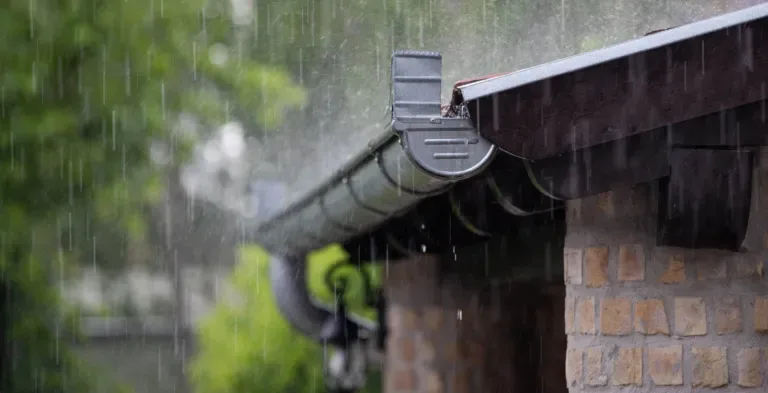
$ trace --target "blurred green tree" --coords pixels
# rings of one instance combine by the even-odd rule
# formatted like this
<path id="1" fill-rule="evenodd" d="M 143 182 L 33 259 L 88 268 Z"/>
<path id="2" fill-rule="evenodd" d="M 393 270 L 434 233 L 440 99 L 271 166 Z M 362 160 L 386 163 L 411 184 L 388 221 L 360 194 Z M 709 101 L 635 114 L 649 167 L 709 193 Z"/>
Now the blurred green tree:
<path id="1" fill-rule="evenodd" d="M 322 372 L 322 346 L 295 332 L 288 324 L 277 309 L 269 287 L 268 272 L 268 254 L 255 245 L 242 248 L 240 261 L 232 276 L 231 281 L 234 297 L 227 302 L 221 302 L 201 324 L 198 333 L 199 351 L 191 366 L 193 384 L 197 393 L 309 393 L 322 392 L 325 388 Z M 340 247 L 333 246 L 312 254 L 308 262 L 308 285 L 311 293 L 323 302 L 332 302 L 332 291 L 323 282 L 325 274 L 332 265 L 347 257 Z M 376 314 L 365 306 L 362 280 L 352 275 L 345 297 L 353 312 L 369 318 Z M 364 392 L 373 393 L 382 391 L 378 372 L 373 372 Z M 380 280 L 374 267 L 368 266 L 373 285 L 378 285 Z"/>
<path id="2" fill-rule="evenodd" d="M 0 391 L 7 393 L 26 392 L 87 392 L 88 379 L 61 343 L 60 307 L 55 286 L 50 285 L 52 260 L 66 260 L 69 253 L 75 259 L 92 245 L 62 242 L 62 233 L 72 226 L 72 219 L 88 212 L 101 222 L 111 222 L 127 234 L 142 235 L 142 210 L 137 208 L 162 193 L 161 173 L 151 165 L 149 143 L 154 139 L 169 141 L 179 161 L 187 141 L 181 133 L 173 132 L 179 113 L 188 113 L 204 124 L 213 124 L 230 117 L 235 110 L 267 128 L 278 126 L 290 109 L 302 105 L 306 94 L 282 70 L 245 59 L 228 59 L 212 55 L 212 49 L 232 44 L 236 29 L 231 22 L 230 2 L 223 0 L 169 0 L 159 1 L 75 0 L 47 1 L 9 0 L 0 5 L 0 133 L 0 347 Z"/>

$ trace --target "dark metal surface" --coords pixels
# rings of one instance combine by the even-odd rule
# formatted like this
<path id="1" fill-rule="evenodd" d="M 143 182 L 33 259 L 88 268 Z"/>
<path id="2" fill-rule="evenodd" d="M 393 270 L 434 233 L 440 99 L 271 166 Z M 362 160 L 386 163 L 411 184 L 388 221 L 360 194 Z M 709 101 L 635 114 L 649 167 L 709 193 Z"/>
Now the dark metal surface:
<path id="1" fill-rule="evenodd" d="M 727 110 L 721 111 L 670 126 L 669 146 L 692 146 L 716 148 L 723 147 L 745 147 L 768 146 L 768 102 L 765 98 L 759 101 Z"/>
<path id="2" fill-rule="evenodd" d="M 289 256 L 280 256 L 272 255 L 270 262 L 270 283 L 279 311 L 293 327 L 306 336 L 316 340 L 322 340 L 323 330 L 329 321 L 334 319 L 335 309 L 316 302 L 309 292 L 306 283 L 306 264 L 305 255 Z M 374 332 L 378 329 L 375 323 L 353 315 L 346 315 L 344 323 L 355 326 L 360 330 Z"/>
<path id="3" fill-rule="evenodd" d="M 664 31 L 622 44 L 506 75 L 458 87 L 481 134 L 501 149 L 517 156 L 532 160 L 537 160 L 627 137 L 673 123 L 764 99 L 767 93 L 768 70 L 768 3 L 699 22 Z"/>
<path id="4" fill-rule="evenodd" d="M 670 151 L 671 175 L 660 182 L 657 240 L 657 245 L 691 248 L 703 248 L 739 250 L 746 234 L 752 195 L 753 153 L 749 151 L 676 148 Z"/>
<path id="5" fill-rule="evenodd" d="M 667 129 L 661 128 L 649 132 L 571 152 L 533 162 L 527 163 L 529 177 L 540 191 L 551 198 L 561 200 L 573 200 L 608 191 L 613 187 L 620 185 L 630 185 L 659 179 L 669 174 L 669 163 L 667 155 Z"/>
<path id="6" fill-rule="evenodd" d="M 483 243 L 495 237 L 513 235 L 529 225 L 536 225 L 553 220 L 562 203 L 548 198 L 536 191 L 527 179 L 525 168 L 520 164 L 508 165 L 520 160 L 508 156 L 495 172 L 492 167 L 487 174 L 461 182 L 445 194 L 426 199 L 401 216 L 393 218 L 380 228 L 351 239 L 343 244 L 348 253 L 362 261 L 388 262 L 426 253 L 450 253 L 466 247 Z M 498 175 L 509 174 L 510 178 L 492 180 L 500 187 L 494 192 L 488 181 Z M 514 176 L 511 169 L 518 168 Z"/>
<path id="7" fill-rule="evenodd" d="M 725 110 L 666 126 L 628 137 L 532 162 L 526 162 L 530 179 L 540 192 L 554 199 L 568 200 L 577 199 L 607 191 L 616 186 L 637 184 L 651 181 L 670 175 L 669 150 L 674 147 L 703 148 L 713 149 L 754 147 L 768 145 L 768 119 L 766 115 L 767 100 L 757 102 Z"/>
<path id="8" fill-rule="evenodd" d="M 494 201 L 510 214 L 517 216 L 526 216 L 550 211 L 562 208 L 563 203 L 552 198 L 539 190 L 529 178 L 526 162 L 517 158 L 507 155 L 500 155 L 485 175 L 486 186 L 490 191 Z"/>

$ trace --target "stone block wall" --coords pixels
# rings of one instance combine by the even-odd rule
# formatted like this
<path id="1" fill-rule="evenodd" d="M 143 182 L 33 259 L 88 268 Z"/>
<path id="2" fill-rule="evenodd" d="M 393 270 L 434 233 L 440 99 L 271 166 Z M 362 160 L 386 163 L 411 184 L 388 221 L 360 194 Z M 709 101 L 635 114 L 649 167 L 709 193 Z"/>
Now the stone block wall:
<path id="1" fill-rule="evenodd" d="M 388 265 L 385 284 L 388 300 L 388 334 L 384 385 L 386 393 L 441 393 L 498 392 L 565 393 L 564 374 L 566 340 L 563 324 L 564 285 L 560 284 L 548 284 L 492 283 L 488 277 L 477 277 L 450 272 L 450 265 L 433 256 L 426 256 Z"/>
<path id="2" fill-rule="evenodd" d="M 689 392 L 693 389 L 711 389 L 731 392 L 768 391 L 768 282 L 764 276 L 765 243 L 750 251 L 735 253 L 710 250 L 693 250 L 655 246 L 655 186 L 646 184 L 610 192 L 568 203 L 567 214 L 568 228 L 564 253 L 564 276 L 567 288 L 565 303 L 565 330 L 568 336 L 568 348 L 566 356 L 566 381 L 570 392 L 614 391 L 649 392 Z M 755 238 L 754 228 L 766 239 L 762 212 L 750 224 L 751 238 Z M 762 211 L 759 198 L 754 211 Z"/>

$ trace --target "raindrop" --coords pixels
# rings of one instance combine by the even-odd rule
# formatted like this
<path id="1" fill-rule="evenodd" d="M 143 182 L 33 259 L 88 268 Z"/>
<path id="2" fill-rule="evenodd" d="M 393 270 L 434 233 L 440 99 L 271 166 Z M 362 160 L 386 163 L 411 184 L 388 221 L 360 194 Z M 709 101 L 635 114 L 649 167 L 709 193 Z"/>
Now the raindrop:
<path id="1" fill-rule="evenodd" d="M 36 61 L 32 63 L 32 90 L 33 92 L 37 92 L 37 63 Z"/>
<path id="2" fill-rule="evenodd" d="M 131 94 L 131 71 L 130 58 L 126 56 L 125 65 L 125 82 L 126 96 L 130 96 Z"/>
<path id="3" fill-rule="evenodd" d="M 192 44 L 192 56 L 193 76 L 193 80 L 197 80 L 197 43 L 193 41 Z"/>
<path id="4" fill-rule="evenodd" d="M 94 270 L 97 270 L 97 265 L 96 260 L 97 260 L 96 256 L 97 252 L 96 253 L 97 243 L 97 239 L 95 235 L 92 238 L 92 265 Z"/>
<path id="5" fill-rule="evenodd" d="M 68 189 L 69 203 L 71 207 L 74 203 L 74 186 L 73 171 L 73 167 L 71 159 L 69 160 L 68 161 Z"/>
<path id="6" fill-rule="evenodd" d="M 114 109 L 111 114 L 111 119 L 112 129 L 111 127 L 112 135 L 112 151 L 116 150 L 116 112 Z"/>
<path id="7" fill-rule="evenodd" d="M 162 116 L 163 120 L 165 120 L 166 106 L 166 90 L 164 81 L 162 82 L 161 83 L 161 108 Z"/>
<path id="8" fill-rule="evenodd" d="M 11 130 L 10 137 L 10 152 L 11 170 L 13 171 L 15 168 L 15 155 L 14 146 L 15 134 Z"/>

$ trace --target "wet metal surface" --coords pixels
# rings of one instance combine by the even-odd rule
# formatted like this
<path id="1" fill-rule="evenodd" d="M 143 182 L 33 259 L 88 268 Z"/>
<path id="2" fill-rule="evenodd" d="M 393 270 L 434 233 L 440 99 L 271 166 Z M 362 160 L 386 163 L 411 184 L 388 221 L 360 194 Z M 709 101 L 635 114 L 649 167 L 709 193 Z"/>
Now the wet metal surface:
<path id="1" fill-rule="evenodd" d="M 626 137 L 662 126 L 764 99 L 766 95 L 768 60 L 768 3 L 700 22 L 656 33 L 627 43 L 580 55 L 545 65 L 458 87 L 481 134 L 503 150 L 520 157 L 536 160 Z"/>

